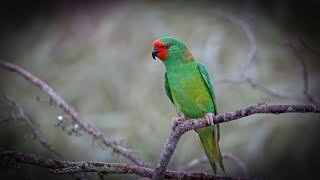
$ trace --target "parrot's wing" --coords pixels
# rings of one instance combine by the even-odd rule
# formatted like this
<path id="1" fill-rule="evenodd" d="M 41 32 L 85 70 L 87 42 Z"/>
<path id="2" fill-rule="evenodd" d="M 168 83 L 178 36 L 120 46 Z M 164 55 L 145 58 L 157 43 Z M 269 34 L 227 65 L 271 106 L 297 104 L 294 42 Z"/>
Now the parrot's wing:
<path id="1" fill-rule="evenodd" d="M 214 115 L 217 115 L 217 110 L 215 102 L 215 95 L 214 90 L 210 76 L 204 65 L 199 62 L 197 62 L 199 71 L 200 71 L 201 75 L 207 86 L 209 91 L 212 98 L 212 99 L 214 106 Z M 218 139 L 219 142 L 220 138 L 220 131 L 219 124 L 216 125 L 217 129 L 217 132 L 216 132 Z"/>
<path id="2" fill-rule="evenodd" d="M 173 104 L 174 104 L 171 92 L 170 87 L 168 82 L 167 73 L 165 73 L 165 78 L 164 76 L 165 80 L 165 90 L 168 97 L 171 101 Z"/>

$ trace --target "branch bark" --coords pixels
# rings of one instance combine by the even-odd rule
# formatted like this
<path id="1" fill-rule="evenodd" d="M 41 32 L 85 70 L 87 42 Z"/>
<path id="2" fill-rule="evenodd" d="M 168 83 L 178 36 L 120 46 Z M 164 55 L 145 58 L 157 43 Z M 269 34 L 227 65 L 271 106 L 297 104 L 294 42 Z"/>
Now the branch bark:
<path id="1" fill-rule="evenodd" d="M 316 113 L 320 113 L 320 105 L 312 105 L 314 104 L 306 105 L 268 105 L 265 103 L 258 103 L 260 104 L 253 105 L 243 109 L 218 115 L 213 118 L 214 124 L 222 123 L 227 122 L 238 119 L 255 114 L 271 114 L 292 113 L 307 113 L 311 112 Z M 169 137 L 167 139 L 159 160 L 156 165 L 155 170 L 153 175 L 153 179 L 157 180 L 159 179 L 163 179 L 169 162 L 179 140 L 184 133 L 191 130 L 202 128 L 208 126 L 207 121 L 201 118 L 196 119 L 192 119 L 184 122 L 173 127 Z"/>
<path id="2" fill-rule="evenodd" d="M 102 132 L 87 122 L 78 114 L 74 108 L 70 105 L 46 83 L 37 77 L 26 70 L 14 64 L 4 61 L 0 59 L 0 67 L 7 70 L 12 71 L 18 74 L 26 79 L 49 95 L 52 99 L 65 113 L 69 115 L 72 121 L 80 126 L 82 129 L 95 138 L 102 141 L 105 146 L 110 147 L 116 152 L 127 158 L 136 164 L 142 166 L 147 166 L 147 164 L 141 159 L 131 150 L 125 147 L 124 147 L 114 140 L 105 136 Z"/>
<path id="3" fill-rule="evenodd" d="M 33 154 L 13 152 L 13 151 L 0 151 L 0 160 L 4 163 L 9 162 L 13 162 L 29 164 L 39 167 L 43 168 L 50 169 L 50 173 L 59 175 L 60 174 L 70 174 L 88 172 L 93 172 L 109 174 L 135 174 L 144 177 L 152 177 L 153 169 L 136 165 L 129 164 L 113 163 L 98 162 L 84 161 L 78 162 L 64 161 L 49 159 Z M 195 172 L 173 171 L 169 170 L 164 173 L 164 177 L 170 179 L 218 179 L 216 180 L 223 179 L 249 179 L 247 178 L 229 177 L 200 172 Z"/>

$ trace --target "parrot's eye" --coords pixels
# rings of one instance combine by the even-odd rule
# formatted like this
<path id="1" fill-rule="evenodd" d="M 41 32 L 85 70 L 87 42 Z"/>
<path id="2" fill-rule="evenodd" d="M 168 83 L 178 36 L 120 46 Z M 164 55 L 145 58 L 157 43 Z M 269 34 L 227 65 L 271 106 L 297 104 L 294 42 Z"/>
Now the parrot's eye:
<path id="1" fill-rule="evenodd" d="M 169 49 L 171 45 L 169 44 L 165 44 L 164 47 L 165 49 Z"/>

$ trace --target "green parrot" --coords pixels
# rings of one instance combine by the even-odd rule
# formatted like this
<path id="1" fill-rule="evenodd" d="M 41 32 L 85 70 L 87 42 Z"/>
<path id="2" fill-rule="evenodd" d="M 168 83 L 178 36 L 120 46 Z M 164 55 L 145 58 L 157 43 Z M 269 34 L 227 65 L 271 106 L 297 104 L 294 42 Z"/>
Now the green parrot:
<path id="1" fill-rule="evenodd" d="M 179 117 L 173 118 L 173 123 L 178 123 L 185 120 L 204 117 L 211 126 L 209 126 L 196 130 L 200 138 L 201 143 L 213 170 L 216 174 L 217 168 L 216 164 L 219 164 L 224 173 L 224 167 L 218 142 L 220 138 L 219 126 L 213 124 L 213 115 L 217 115 L 217 111 L 215 103 L 215 95 L 211 79 L 204 65 L 200 63 L 194 58 L 189 50 L 184 43 L 171 37 L 164 37 L 156 40 L 152 43 L 152 56 L 154 60 L 156 57 L 164 63 L 166 70 L 165 77 L 165 89 L 167 95 L 175 107 Z"/>

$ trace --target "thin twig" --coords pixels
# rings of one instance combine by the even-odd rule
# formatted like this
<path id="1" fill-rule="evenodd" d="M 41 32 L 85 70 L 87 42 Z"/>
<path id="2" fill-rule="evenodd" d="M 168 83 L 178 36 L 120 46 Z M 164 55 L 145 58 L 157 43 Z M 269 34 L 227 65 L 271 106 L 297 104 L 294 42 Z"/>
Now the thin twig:
<path id="1" fill-rule="evenodd" d="M 23 109 L 20 104 L 19 104 L 13 99 L 7 96 L 2 96 L 0 97 L 12 104 L 15 108 L 21 119 L 24 120 L 27 125 L 31 130 L 33 134 L 36 138 L 43 146 L 56 155 L 59 159 L 63 159 L 64 158 L 63 155 L 56 151 L 53 147 L 46 139 L 42 133 L 31 121 L 25 114 Z"/>
<path id="2" fill-rule="evenodd" d="M 246 77 L 246 81 L 252 88 L 257 89 L 261 91 L 274 97 L 279 97 L 283 98 L 294 99 L 300 101 L 304 101 L 305 99 L 304 97 L 293 95 L 295 94 L 284 93 L 286 92 L 277 91 L 273 89 L 267 87 L 257 82 L 251 78 L 250 77 Z"/>
<path id="3" fill-rule="evenodd" d="M 205 156 L 202 157 L 194 159 L 188 163 L 185 167 L 181 168 L 181 170 L 188 171 L 195 168 L 201 164 L 206 163 L 208 162 L 208 158 Z"/>
<path id="4" fill-rule="evenodd" d="M 39 141 L 43 147 L 48 149 L 48 150 L 56 155 L 59 159 L 64 160 L 64 156 L 53 148 L 53 147 L 47 140 L 41 131 L 35 126 L 24 112 L 24 111 L 21 105 L 18 103 L 12 98 L 5 95 L 1 96 L 0 97 L 9 103 L 14 106 L 18 114 L 18 118 L 20 118 L 25 121 L 25 122 L 27 125 L 31 130 L 36 139 L 39 140 Z M 81 180 L 85 180 L 89 179 L 86 173 L 80 173 L 76 174 L 72 174 L 72 176 L 76 179 Z"/>
<path id="5" fill-rule="evenodd" d="M 86 172 L 92 172 L 110 174 L 135 174 L 144 177 L 152 177 L 153 169 L 136 165 L 116 163 L 94 162 L 90 161 L 86 161 L 76 162 L 55 160 L 46 158 L 33 154 L 13 152 L 14 151 L 4 151 L 0 150 L 0 160 L 3 162 L 13 162 L 29 164 L 44 168 L 50 169 L 50 173 L 59 175 L 60 174 L 70 174 Z M 172 179 L 240 179 L 249 179 L 247 178 L 243 178 L 223 176 L 217 175 L 201 172 L 195 172 L 173 171 L 169 170 L 165 172 L 165 178 Z"/>
<path id="6" fill-rule="evenodd" d="M 306 42 L 305 38 L 301 37 L 299 37 L 299 39 L 302 45 L 313 52 L 315 54 L 319 56 L 320 56 L 320 50 L 313 47 L 308 43 Z"/>
<path id="7" fill-rule="evenodd" d="M 234 84 L 232 85 L 246 83 L 252 87 L 254 89 L 256 89 L 271 96 L 276 97 L 292 99 L 303 102 L 306 101 L 306 97 L 304 96 L 300 96 L 293 94 L 291 94 L 287 92 L 283 92 L 275 90 L 271 88 L 267 87 L 260 83 L 259 83 L 251 78 L 252 77 L 247 76 L 242 80 L 237 80 L 223 79 L 215 81 L 214 80 L 214 84 Z M 309 103 L 309 100 L 308 101 Z"/>
<path id="8" fill-rule="evenodd" d="M 245 80 L 240 80 L 226 79 L 221 79 L 219 80 L 213 81 L 213 84 L 224 84 L 228 83 L 235 84 L 241 84 L 245 82 Z"/>
<path id="9" fill-rule="evenodd" d="M 312 104 L 308 105 L 268 105 L 265 103 L 258 103 L 260 104 L 253 105 L 243 109 L 232 112 L 227 113 L 218 115 L 213 117 L 214 124 L 222 123 L 227 122 L 255 114 L 271 114 L 292 113 L 307 113 L 311 112 L 316 113 L 320 113 L 320 105 L 316 105 Z M 166 141 L 165 145 L 158 162 L 157 162 L 155 170 L 153 175 L 153 179 L 163 179 L 166 170 L 169 162 L 179 140 L 184 133 L 188 131 L 205 127 L 209 125 L 205 119 L 200 118 L 198 119 L 192 119 L 184 122 L 173 127 L 171 132 L 169 136 Z"/>
<path id="10" fill-rule="evenodd" d="M 297 49 L 294 45 L 293 43 L 289 43 L 290 48 L 292 49 L 299 62 L 301 66 L 302 76 L 304 86 L 303 93 L 308 101 L 312 103 L 317 103 L 309 93 L 308 88 L 308 73 L 305 61 L 299 53 Z"/>
<path id="11" fill-rule="evenodd" d="M 221 11 L 217 11 L 217 14 L 222 17 L 228 20 L 233 24 L 240 27 L 245 34 L 249 42 L 249 52 L 248 52 L 246 60 L 244 64 L 243 69 L 241 76 L 242 77 L 246 77 L 248 73 L 248 71 L 250 67 L 253 63 L 257 53 L 257 48 L 256 41 L 249 25 L 244 21 L 235 17 L 235 16 L 230 15 Z"/>
<path id="12" fill-rule="evenodd" d="M 248 169 L 246 165 L 240 158 L 236 156 L 232 153 L 228 152 L 223 152 L 222 155 L 223 158 L 227 158 L 233 160 L 241 169 L 245 177 L 249 177 L 249 173 Z M 206 156 L 202 156 L 204 157 L 197 158 L 191 161 L 183 168 L 180 169 L 186 171 L 193 169 L 201 164 L 206 163 L 208 162 L 208 158 Z"/>
<path id="13" fill-rule="evenodd" d="M 273 89 L 267 87 L 255 81 L 250 77 L 248 76 L 248 72 L 255 59 L 257 52 L 257 48 L 256 41 L 254 37 L 253 33 L 250 27 L 246 22 L 231 15 L 217 10 L 217 14 L 221 17 L 225 18 L 233 24 L 239 27 L 245 34 L 249 42 L 249 51 L 242 70 L 241 75 L 239 80 L 222 79 L 215 82 L 219 84 L 226 83 L 237 84 L 247 82 L 251 87 L 259 90 L 271 96 L 284 98 L 295 99 L 299 101 L 303 101 L 307 100 L 309 102 L 314 103 L 318 103 L 308 92 L 308 74 L 305 63 L 304 59 L 300 56 L 295 47 L 290 44 L 290 46 L 294 51 L 302 67 L 302 73 L 304 84 L 304 95 L 303 97 L 292 94 L 288 94 L 287 92 L 280 92 Z M 319 55 L 320 53 L 306 43 L 306 41 L 302 38 L 300 38 L 301 43 L 308 48 L 312 50 L 315 54 Z"/>
<path id="14" fill-rule="evenodd" d="M 102 143 L 108 147 L 110 147 L 116 152 L 127 158 L 136 164 L 142 166 L 147 166 L 147 164 L 141 159 L 131 150 L 127 148 L 122 146 L 121 144 L 114 140 L 105 136 L 102 132 L 87 122 L 78 114 L 74 108 L 70 105 L 58 94 L 47 84 L 43 81 L 26 70 L 14 64 L 1 60 L 0 61 L 0 66 L 5 69 L 15 72 L 26 79 L 31 82 L 49 95 L 52 99 L 60 108 L 64 110 L 64 112 L 70 116 L 72 121 L 77 124 L 85 131 L 89 134 L 93 136 L 93 137 L 102 141 Z"/>
<path id="15" fill-rule="evenodd" d="M 241 169 L 245 177 L 249 177 L 249 172 L 247 167 L 245 163 L 238 157 L 232 153 L 228 152 L 224 152 L 223 154 L 222 152 L 222 157 L 224 158 L 228 158 L 234 161 Z"/>

